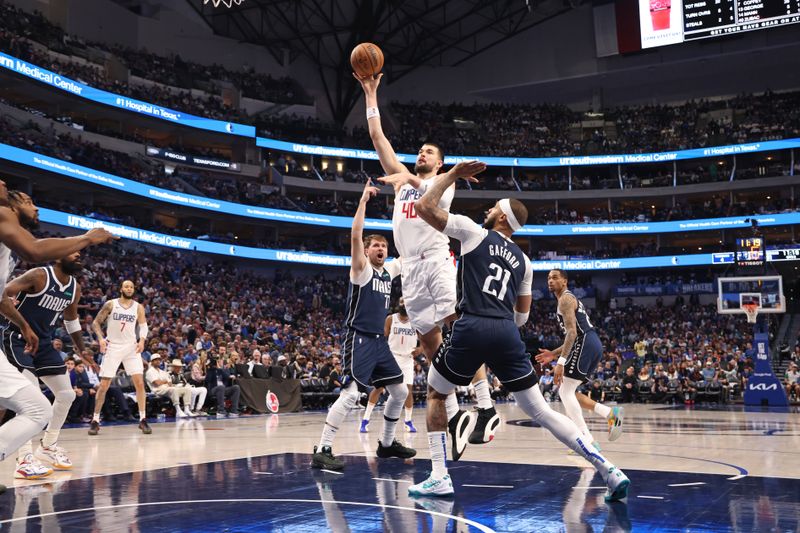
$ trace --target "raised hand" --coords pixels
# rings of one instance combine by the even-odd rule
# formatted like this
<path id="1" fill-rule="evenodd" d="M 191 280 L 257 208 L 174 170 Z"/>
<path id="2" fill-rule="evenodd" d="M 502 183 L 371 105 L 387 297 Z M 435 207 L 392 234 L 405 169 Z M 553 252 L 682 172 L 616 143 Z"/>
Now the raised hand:
<path id="1" fill-rule="evenodd" d="M 378 194 L 379 190 L 373 183 L 371 179 L 368 179 L 361 197 L 360 202 L 364 203 L 368 202 L 370 198 L 374 197 Z"/>
<path id="2" fill-rule="evenodd" d="M 487 166 L 486 163 L 475 160 L 473 161 L 463 161 L 456 164 L 449 172 L 458 179 L 463 179 L 470 182 L 479 182 L 474 176 L 486 170 Z"/>
<path id="3" fill-rule="evenodd" d="M 383 77 L 383 73 L 380 73 L 374 76 L 368 76 L 363 78 L 359 77 L 354 71 L 353 77 L 359 81 L 366 95 L 375 95 L 381 79 Z"/>

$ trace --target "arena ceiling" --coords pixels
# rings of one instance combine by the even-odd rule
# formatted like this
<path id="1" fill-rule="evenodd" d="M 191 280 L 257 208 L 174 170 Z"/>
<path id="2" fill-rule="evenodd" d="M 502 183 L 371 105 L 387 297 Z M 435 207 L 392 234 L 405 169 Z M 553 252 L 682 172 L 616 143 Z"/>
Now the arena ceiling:
<path id="1" fill-rule="evenodd" d="M 350 74 L 349 53 L 357 43 L 366 41 L 380 44 L 386 59 L 384 72 L 388 80 L 398 80 L 422 65 L 443 66 L 456 66 L 500 43 L 532 28 L 579 5 L 581 0 L 250 0 L 229 8 L 215 8 L 210 4 L 203 5 L 199 0 L 186 0 L 218 35 L 264 46 L 277 62 L 284 64 L 303 56 L 315 64 L 334 119 L 343 123 L 361 93 Z"/>

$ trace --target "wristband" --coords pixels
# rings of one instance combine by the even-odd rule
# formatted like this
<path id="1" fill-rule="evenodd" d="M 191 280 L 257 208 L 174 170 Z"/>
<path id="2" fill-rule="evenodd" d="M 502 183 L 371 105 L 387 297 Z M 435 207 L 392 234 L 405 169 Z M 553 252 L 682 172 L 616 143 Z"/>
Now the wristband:
<path id="1" fill-rule="evenodd" d="M 562 356 L 560 357 L 559 357 L 557 361 L 557 365 L 564 366 L 566 365 L 567 359 Z"/>
<path id="2" fill-rule="evenodd" d="M 146 339 L 149 333 L 149 329 L 147 324 L 145 323 L 143 324 L 139 324 L 139 336 L 140 340 L 142 340 Z"/>
<path id="3" fill-rule="evenodd" d="M 367 121 L 368 120 L 372 118 L 379 117 L 380 117 L 379 109 L 376 107 L 367 107 L 366 114 Z"/>
<path id="4" fill-rule="evenodd" d="M 81 331 L 82 327 L 81 326 L 80 320 L 76 318 L 77 319 L 71 320 L 64 320 L 63 322 L 66 330 L 69 335 L 76 332 Z"/>
<path id="5" fill-rule="evenodd" d="M 521 313 L 514 310 L 514 319 L 516 327 L 522 327 L 528 320 L 529 316 L 529 312 Z"/>

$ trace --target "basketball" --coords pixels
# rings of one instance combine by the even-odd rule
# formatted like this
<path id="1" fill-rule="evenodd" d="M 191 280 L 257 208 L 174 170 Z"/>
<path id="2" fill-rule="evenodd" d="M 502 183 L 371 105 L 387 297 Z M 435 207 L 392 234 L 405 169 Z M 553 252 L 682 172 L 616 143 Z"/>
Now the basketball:
<path id="1" fill-rule="evenodd" d="M 384 61 L 383 53 L 377 45 L 370 43 L 361 43 L 353 49 L 350 59 L 351 65 L 355 73 L 361 78 L 373 76 L 379 73 L 383 67 Z"/>

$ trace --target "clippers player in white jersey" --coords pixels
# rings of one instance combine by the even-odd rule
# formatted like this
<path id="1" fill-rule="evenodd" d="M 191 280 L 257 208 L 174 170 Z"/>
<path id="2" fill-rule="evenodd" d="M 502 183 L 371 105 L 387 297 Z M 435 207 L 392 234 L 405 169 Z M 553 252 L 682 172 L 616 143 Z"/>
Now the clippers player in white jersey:
<path id="1" fill-rule="evenodd" d="M 456 269 L 447 236 L 434 230 L 417 216 L 415 204 L 442 177 L 438 174 L 444 163 L 443 150 L 434 143 L 424 143 L 419 151 L 413 174 L 399 161 L 389 141 L 383 133 L 377 101 L 377 90 L 382 74 L 362 79 L 353 73 L 364 89 L 369 131 L 381 164 L 388 177 L 377 180 L 393 186 L 395 193 L 393 220 L 394 243 L 402 259 L 403 298 L 412 324 L 419 334 L 420 344 L 427 358 L 431 360 L 442 340 L 441 326 L 452 324 L 456 317 Z M 493 406 L 484 366 L 477 371 L 473 380 L 477 401 L 477 416 L 474 421 L 470 413 L 460 410 L 455 394 L 446 401 L 453 449 L 453 460 L 458 460 L 467 443 L 479 444 L 491 441 L 500 420 Z M 455 185 L 451 185 L 440 197 L 437 206 L 448 212 L 455 193 Z"/>
<path id="2" fill-rule="evenodd" d="M 95 228 L 79 237 L 36 239 L 22 224 L 25 219 L 33 223 L 38 220 L 38 210 L 28 195 L 17 191 L 8 192 L 4 181 L 0 180 L 0 294 L 4 294 L 6 283 L 16 264 L 12 251 L 24 260 L 34 263 L 53 261 L 90 246 L 106 243 L 117 238 L 102 228 Z M 15 412 L 17 416 L 0 426 L 0 460 L 6 459 L 47 426 L 52 417 L 52 407 L 39 388 L 35 386 L 12 365 L 6 356 L 0 356 L 0 407 Z M 25 351 L 36 354 L 40 342 L 30 326 L 15 308 L 12 300 L 4 295 L 0 301 L 0 312 L 19 328 L 26 342 Z M 14 209 L 10 207 L 9 198 L 13 198 Z M 0 484 L 0 492 L 5 492 L 5 487 Z"/>
<path id="3" fill-rule="evenodd" d="M 384 336 L 388 339 L 389 347 L 403 374 L 403 382 L 408 388 L 408 395 L 405 402 L 405 422 L 406 430 L 412 433 L 418 432 L 412 422 L 413 402 L 414 357 L 423 351 L 418 346 L 418 334 L 411 324 L 402 298 L 400 298 L 398 312 L 386 317 L 384 328 Z M 369 421 L 373 410 L 385 389 L 376 387 L 369 395 L 367 406 L 361 422 L 360 433 L 367 433 Z"/>
<path id="4" fill-rule="evenodd" d="M 99 341 L 100 351 L 103 355 L 100 371 L 101 383 L 96 395 L 95 411 L 90 426 L 89 435 L 98 435 L 100 427 L 100 414 L 111 380 L 115 377 L 120 365 L 124 366 L 125 371 L 131 378 L 135 388 L 140 419 L 139 428 L 144 434 L 153 433 L 146 420 L 146 398 L 143 375 L 144 370 L 141 356 L 149 330 L 147 325 L 144 307 L 133 299 L 135 288 L 133 281 L 125 280 L 121 286 L 120 297 L 106 302 L 93 322 L 93 329 Z M 102 329 L 103 323 L 107 323 L 105 334 Z"/>
<path id="5" fill-rule="evenodd" d="M 433 227 L 461 242 L 461 259 L 459 265 L 459 316 L 438 351 L 428 371 L 427 430 L 433 471 L 426 480 L 408 488 L 409 494 L 417 496 L 451 496 L 455 490 L 446 466 L 445 432 L 447 421 L 444 403 L 456 386 L 467 386 L 475 370 L 487 363 L 507 390 L 513 393 L 517 406 L 534 421 L 552 433 L 557 439 L 590 462 L 602 476 L 607 486 L 606 501 L 625 499 L 630 482 L 625 474 L 594 449 L 571 419 L 549 408 L 538 386 L 538 380 L 518 329 L 528 321 L 531 302 L 532 266 L 528 258 L 510 237 L 527 222 L 528 211 L 519 200 L 505 198 L 499 201 L 487 212 L 483 227 L 464 216 L 451 214 L 436 205 L 445 188 L 476 162 L 458 164 L 422 198 L 418 205 L 419 215 Z"/>

